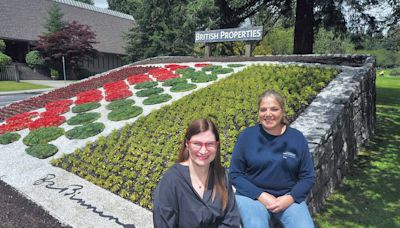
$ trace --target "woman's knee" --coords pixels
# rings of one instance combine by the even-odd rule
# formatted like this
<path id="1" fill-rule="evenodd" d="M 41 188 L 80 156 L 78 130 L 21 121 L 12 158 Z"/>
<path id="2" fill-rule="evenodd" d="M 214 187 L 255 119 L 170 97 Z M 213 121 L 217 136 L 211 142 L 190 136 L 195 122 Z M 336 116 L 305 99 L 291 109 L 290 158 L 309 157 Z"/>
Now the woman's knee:
<path id="1" fill-rule="evenodd" d="M 255 228 L 259 227 L 262 228 L 269 227 L 268 224 L 270 216 L 268 211 L 259 201 L 251 199 L 247 197 L 243 196 L 236 196 L 236 199 L 239 210 L 241 216 L 243 227 L 244 228 Z"/>
<path id="2" fill-rule="evenodd" d="M 309 228 L 313 228 L 314 226 L 311 216 L 308 210 L 307 204 L 303 201 L 302 203 L 298 204 L 299 203 L 294 203 L 290 206 L 282 213 L 277 217 L 281 217 L 278 219 L 283 223 L 284 227 L 290 227 Z"/>

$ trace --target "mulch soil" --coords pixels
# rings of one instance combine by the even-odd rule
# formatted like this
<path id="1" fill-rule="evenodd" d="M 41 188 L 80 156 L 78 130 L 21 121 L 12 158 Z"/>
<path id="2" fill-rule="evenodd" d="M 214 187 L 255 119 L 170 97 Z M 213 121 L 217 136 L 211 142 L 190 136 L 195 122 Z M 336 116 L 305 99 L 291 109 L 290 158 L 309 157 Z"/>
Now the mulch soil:
<path id="1" fill-rule="evenodd" d="M 38 205 L 26 198 L 9 185 L 4 182 L 0 180 L 0 227 L 3 228 L 28 227 L 31 228 L 45 228 L 50 227 L 54 228 L 63 227 L 69 227 L 62 224 L 56 219 L 50 215 L 42 208 Z"/>
<path id="2" fill-rule="evenodd" d="M 0 180 L 0 228 L 29 227 L 29 228 L 62 227 L 70 227 L 62 224 L 41 207 L 25 197 L 10 186 L 4 182 Z M 253 61 L 255 62 L 260 61 L 302 62 L 304 62 L 325 64 L 357 66 L 363 64 L 364 58 L 359 56 L 354 59 L 354 56 L 350 57 L 317 56 L 269 56 L 267 57 L 217 57 L 205 58 L 183 57 L 158 57 L 145 60 L 134 63 L 133 65 L 144 64 L 169 63 L 170 62 L 180 63 L 191 62 L 209 61 L 228 62 Z"/>

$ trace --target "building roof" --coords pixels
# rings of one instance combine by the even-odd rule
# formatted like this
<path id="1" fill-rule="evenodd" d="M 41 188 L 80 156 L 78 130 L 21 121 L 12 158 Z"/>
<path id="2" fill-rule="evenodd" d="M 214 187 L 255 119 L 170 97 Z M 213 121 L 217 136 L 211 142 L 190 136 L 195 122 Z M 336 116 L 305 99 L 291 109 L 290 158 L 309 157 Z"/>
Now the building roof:
<path id="1" fill-rule="evenodd" d="M 93 46 L 100 52 L 118 54 L 125 54 L 124 45 L 123 34 L 129 31 L 134 24 L 134 20 L 132 16 L 111 10 L 99 8 L 91 5 L 71 0 L 10 0 L 8 1 L 0 1 L 0 39 L 7 39 L 31 41 L 37 40 L 39 35 L 41 35 L 46 31 L 44 25 L 48 16 L 48 11 L 54 3 L 59 5 L 64 15 L 63 18 L 64 21 L 77 21 L 81 24 L 87 24 L 96 34 L 96 40 L 98 43 Z"/>

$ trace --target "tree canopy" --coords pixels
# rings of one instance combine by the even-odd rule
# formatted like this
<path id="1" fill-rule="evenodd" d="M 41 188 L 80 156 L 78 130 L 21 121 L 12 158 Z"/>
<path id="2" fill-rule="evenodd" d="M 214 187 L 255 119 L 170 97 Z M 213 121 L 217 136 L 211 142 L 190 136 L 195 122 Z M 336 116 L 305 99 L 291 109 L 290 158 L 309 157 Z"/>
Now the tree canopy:
<path id="1" fill-rule="evenodd" d="M 357 1 L 349 0 L 245 0 L 197 0 L 193 1 L 183 0 L 172 0 L 168 1 L 154 0 L 145 1 L 139 0 L 108 0 L 111 9 L 123 9 L 135 18 L 137 25 L 126 36 L 128 42 L 127 49 L 130 60 L 135 60 L 160 55 L 172 55 L 193 54 L 194 47 L 193 38 L 195 30 L 231 28 L 238 27 L 250 18 L 253 26 L 263 26 L 266 34 L 274 25 L 278 21 L 284 21 L 285 26 L 294 28 L 293 42 L 294 44 L 293 53 L 306 54 L 313 52 L 314 36 L 320 28 L 324 28 L 337 34 L 343 34 L 349 31 L 353 33 L 365 33 L 372 36 L 381 33 L 380 25 L 387 22 L 380 21 L 368 10 L 384 3 L 389 4 L 392 9 L 397 9 L 399 2 L 388 0 L 381 1 L 371 0 L 361 0 Z M 234 48 L 229 47 L 236 44 L 224 43 L 219 51 L 226 54 L 233 54 Z M 394 18 L 391 23 L 397 22 Z"/>
<path id="2" fill-rule="evenodd" d="M 117 11 L 131 15 L 134 17 L 138 14 L 141 7 L 143 3 L 143 0 L 107 0 L 107 1 L 109 8 L 109 9 Z"/>
<path id="3" fill-rule="evenodd" d="M 43 56 L 46 62 L 58 70 L 62 70 L 62 58 L 64 55 L 65 59 L 66 65 L 68 69 L 75 70 L 78 66 L 79 62 L 97 53 L 97 52 L 92 45 L 96 43 L 95 39 L 96 37 L 95 33 L 91 30 L 89 26 L 80 24 L 76 21 L 72 21 L 64 26 L 61 30 L 48 34 L 40 36 L 35 49 L 39 50 Z"/>

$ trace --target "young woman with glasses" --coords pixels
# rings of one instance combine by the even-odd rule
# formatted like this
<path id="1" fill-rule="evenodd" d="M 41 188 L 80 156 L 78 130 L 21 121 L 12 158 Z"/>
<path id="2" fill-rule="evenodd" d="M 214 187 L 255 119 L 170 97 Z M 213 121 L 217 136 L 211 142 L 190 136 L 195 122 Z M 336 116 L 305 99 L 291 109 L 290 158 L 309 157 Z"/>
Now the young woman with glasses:
<path id="1" fill-rule="evenodd" d="M 281 222 L 284 227 L 309 228 L 314 227 L 312 220 L 305 201 L 306 197 L 315 181 L 313 163 L 307 141 L 301 132 L 289 126 L 286 117 L 283 98 L 276 91 L 270 90 L 264 92 L 259 98 L 258 109 L 259 124 L 245 129 L 239 136 L 235 145 L 231 160 L 230 175 L 232 182 L 236 189 L 236 199 L 243 223 L 243 228 L 264 228 L 269 227 L 269 220 L 273 216 Z"/>
<path id="2" fill-rule="evenodd" d="M 186 132 L 178 157 L 177 163 L 172 166 L 163 176 L 154 193 L 153 223 L 156 228 L 161 227 L 240 227 L 240 217 L 237 209 L 233 192 L 224 169 L 221 164 L 219 134 L 215 125 L 211 120 L 203 119 L 199 119 L 190 123 Z"/>

